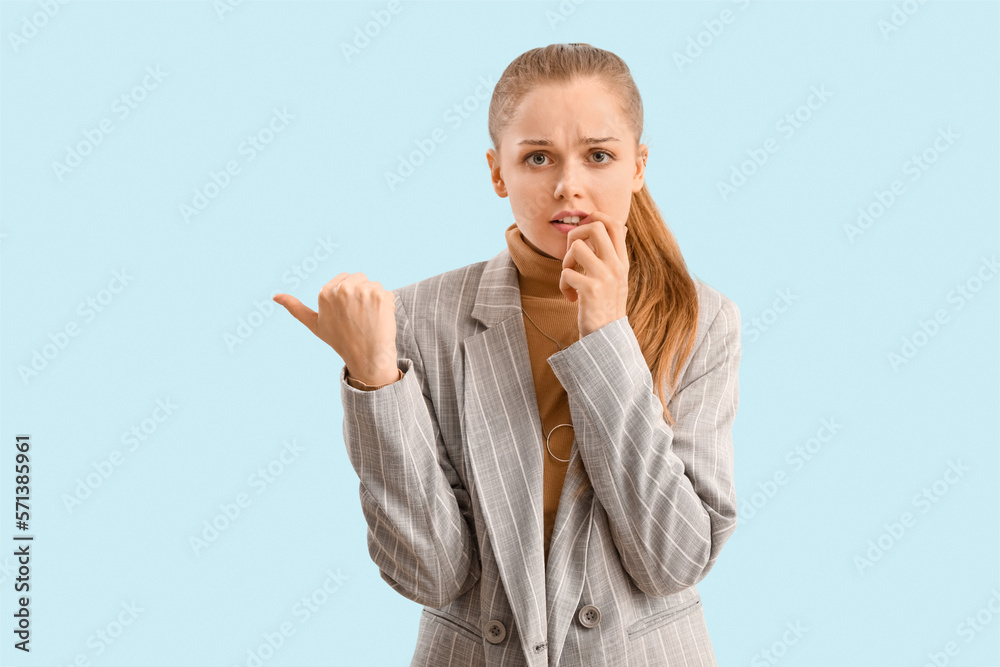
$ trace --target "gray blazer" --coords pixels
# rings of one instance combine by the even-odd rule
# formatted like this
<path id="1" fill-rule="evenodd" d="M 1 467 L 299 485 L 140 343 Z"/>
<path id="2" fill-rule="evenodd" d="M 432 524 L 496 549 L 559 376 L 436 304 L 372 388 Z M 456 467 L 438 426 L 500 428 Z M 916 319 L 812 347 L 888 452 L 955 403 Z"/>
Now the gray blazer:
<path id="1" fill-rule="evenodd" d="M 398 365 L 404 378 L 375 391 L 361 391 L 346 383 L 346 364 L 340 371 L 346 449 L 358 477 L 369 552 L 383 579 L 399 593 L 423 606 L 412 665 L 435 667 L 577 665 L 715 666 L 716 662 L 696 586 L 712 568 L 737 524 L 732 429 L 738 402 L 738 367 L 741 354 L 739 310 L 732 300 L 695 278 L 700 310 L 694 351 L 684 365 L 678 390 L 667 403 L 677 425 L 667 425 L 646 362 L 626 316 L 607 324 L 546 359 L 567 393 L 575 437 L 553 529 L 547 569 L 543 549 L 543 441 L 521 311 L 517 270 L 506 248 L 494 257 L 395 289 Z"/>

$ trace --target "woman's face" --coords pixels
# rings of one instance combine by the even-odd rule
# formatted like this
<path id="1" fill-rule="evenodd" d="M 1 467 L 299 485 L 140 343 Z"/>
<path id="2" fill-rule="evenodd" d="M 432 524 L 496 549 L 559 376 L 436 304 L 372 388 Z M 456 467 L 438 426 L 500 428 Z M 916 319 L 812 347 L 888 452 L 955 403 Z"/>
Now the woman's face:
<path id="1" fill-rule="evenodd" d="M 578 211 L 587 216 L 596 210 L 624 223 L 629 213 L 632 193 L 641 189 L 644 181 L 645 156 L 649 151 L 644 143 L 636 150 L 635 138 L 615 99 L 594 79 L 579 79 L 568 84 L 540 86 L 526 95 L 502 138 L 500 155 L 492 148 L 486 152 L 494 188 L 500 197 L 509 197 L 516 224 L 530 246 L 545 255 L 562 260 L 567 249 L 568 228 L 561 229 L 551 222 L 565 211 Z"/>

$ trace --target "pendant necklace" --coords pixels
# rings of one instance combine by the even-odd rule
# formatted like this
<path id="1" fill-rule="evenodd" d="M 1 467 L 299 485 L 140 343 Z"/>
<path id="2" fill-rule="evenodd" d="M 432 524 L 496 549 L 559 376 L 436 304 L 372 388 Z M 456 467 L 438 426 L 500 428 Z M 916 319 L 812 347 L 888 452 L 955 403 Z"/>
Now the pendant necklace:
<path id="1" fill-rule="evenodd" d="M 566 463 L 570 459 L 562 459 L 554 455 L 549 447 L 549 439 L 553 431 L 562 426 L 567 426 L 572 428 L 572 424 L 563 423 L 555 426 L 551 429 L 545 439 L 545 446 L 547 451 L 555 460 Z M 560 351 L 565 349 L 559 342 L 544 332 L 533 320 L 522 307 L 522 312 L 525 316 L 535 327 L 538 331 L 551 340 L 559 347 Z"/>

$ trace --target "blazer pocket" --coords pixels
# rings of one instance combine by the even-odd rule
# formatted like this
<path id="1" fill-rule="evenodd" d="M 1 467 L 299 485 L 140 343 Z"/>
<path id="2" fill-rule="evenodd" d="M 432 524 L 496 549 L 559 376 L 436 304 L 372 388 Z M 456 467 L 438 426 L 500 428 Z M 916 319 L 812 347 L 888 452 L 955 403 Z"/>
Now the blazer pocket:
<path id="1" fill-rule="evenodd" d="M 480 631 L 471 624 L 459 618 L 441 610 L 432 608 L 425 607 L 422 612 L 428 615 L 430 619 L 441 624 L 454 631 L 477 643 L 483 643 L 483 637 Z"/>
<path id="2" fill-rule="evenodd" d="M 682 604 L 653 614 L 641 619 L 627 628 L 629 639 L 635 639 L 664 625 L 672 622 L 696 610 L 700 604 L 700 596 Z"/>

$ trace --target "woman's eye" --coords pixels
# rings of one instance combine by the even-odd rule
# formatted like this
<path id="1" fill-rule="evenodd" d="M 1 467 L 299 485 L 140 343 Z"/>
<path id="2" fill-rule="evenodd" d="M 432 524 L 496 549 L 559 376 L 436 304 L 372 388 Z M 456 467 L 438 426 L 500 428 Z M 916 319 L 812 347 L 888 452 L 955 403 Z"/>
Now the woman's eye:
<path id="1" fill-rule="evenodd" d="M 543 153 L 533 153 L 526 156 L 524 161 L 536 166 L 542 166 L 546 157 Z M 602 160 L 595 160 L 599 164 L 607 164 L 615 159 L 608 151 L 595 151 L 590 155 L 595 156 L 602 155 L 606 158 Z M 535 158 L 542 158 L 541 162 L 535 160 Z"/>

